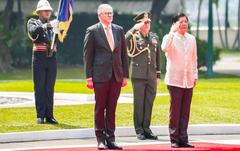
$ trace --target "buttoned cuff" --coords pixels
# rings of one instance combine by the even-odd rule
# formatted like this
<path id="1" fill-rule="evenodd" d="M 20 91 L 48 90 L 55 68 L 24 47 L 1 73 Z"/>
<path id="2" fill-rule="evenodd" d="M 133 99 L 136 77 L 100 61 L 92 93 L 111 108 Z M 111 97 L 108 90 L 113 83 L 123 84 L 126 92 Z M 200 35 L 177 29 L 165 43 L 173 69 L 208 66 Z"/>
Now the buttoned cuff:
<path id="1" fill-rule="evenodd" d="M 194 73 L 194 78 L 197 79 L 198 79 L 198 72 Z"/>
<path id="2" fill-rule="evenodd" d="M 198 79 L 198 75 L 196 75 L 195 78 L 196 81 Z"/>
<path id="3" fill-rule="evenodd" d="M 168 35 L 171 37 L 169 38 L 173 38 L 175 33 L 170 31 Z"/>

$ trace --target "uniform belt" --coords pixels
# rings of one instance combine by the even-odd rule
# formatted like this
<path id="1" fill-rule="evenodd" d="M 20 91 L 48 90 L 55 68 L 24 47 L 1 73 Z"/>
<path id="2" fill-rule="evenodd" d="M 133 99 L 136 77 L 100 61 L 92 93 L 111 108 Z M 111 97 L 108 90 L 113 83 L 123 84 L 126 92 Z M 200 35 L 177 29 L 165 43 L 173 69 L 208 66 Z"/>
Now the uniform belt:
<path id="1" fill-rule="evenodd" d="M 47 51 L 48 49 L 48 44 L 33 44 L 33 51 Z"/>

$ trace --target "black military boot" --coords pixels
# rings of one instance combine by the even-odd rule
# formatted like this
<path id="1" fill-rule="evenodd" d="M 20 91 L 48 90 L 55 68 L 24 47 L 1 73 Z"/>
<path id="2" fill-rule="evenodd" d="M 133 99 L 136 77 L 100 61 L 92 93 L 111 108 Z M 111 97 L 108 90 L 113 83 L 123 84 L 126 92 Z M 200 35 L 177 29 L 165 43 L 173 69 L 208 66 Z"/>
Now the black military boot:
<path id="1" fill-rule="evenodd" d="M 53 118 L 46 118 L 46 123 L 49 124 L 58 124 L 57 120 Z"/>
<path id="2" fill-rule="evenodd" d="M 44 124 L 44 118 L 37 118 L 37 124 Z"/>

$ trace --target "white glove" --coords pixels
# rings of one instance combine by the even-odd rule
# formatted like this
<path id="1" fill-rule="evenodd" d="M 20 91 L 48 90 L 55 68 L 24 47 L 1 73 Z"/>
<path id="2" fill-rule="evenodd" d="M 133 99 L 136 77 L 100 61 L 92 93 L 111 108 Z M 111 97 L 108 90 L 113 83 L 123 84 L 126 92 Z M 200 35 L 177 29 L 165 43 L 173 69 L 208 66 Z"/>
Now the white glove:
<path id="1" fill-rule="evenodd" d="M 144 22 L 142 22 L 135 24 L 133 27 L 133 29 L 138 30 L 144 25 Z"/>
<path id="2" fill-rule="evenodd" d="M 177 31 L 179 27 L 179 22 L 177 20 L 177 22 L 172 24 L 170 31 L 171 32 L 177 32 Z"/>
<path id="3" fill-rule="evenodd" d="M 44 23 L 42 26 L 43 29 L 46 29 L 51 27 L 52 26 L 48 23 Z"/>
<path id="4" fill-rule="evenodd" d="M 59 33 L 59 29 L 57 27 L 53 27 L 53 29 L 52 27 L 53 33 L 58 34 Z"/>
<path id="5" fill-rule="evenodd" d="M 49 22 L 52 28 L 58 28 L 59 21 L 56 19 L 53 20 Z"/>

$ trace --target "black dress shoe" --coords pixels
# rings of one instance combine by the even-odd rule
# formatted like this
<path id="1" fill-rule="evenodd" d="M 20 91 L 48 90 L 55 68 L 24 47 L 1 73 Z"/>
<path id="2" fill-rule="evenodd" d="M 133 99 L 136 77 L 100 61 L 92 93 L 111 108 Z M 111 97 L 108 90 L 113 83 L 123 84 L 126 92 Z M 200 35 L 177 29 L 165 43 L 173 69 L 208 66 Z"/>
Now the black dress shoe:
<path id="1" fill-rule="evenodd" d="M 180 148 L 180 147 L 179 143 L 173 142 L 172 144 L 171 142 L 171 147 L 174 148 Z"/>
<path id="2" fill-rule="evenodd" d="M 108 146 L 103 142 L 98 142 L 98 150 L 107 150 L 108 148 Z"/>
<path id="3" fill-rule="evenodd" d="M 115 141 L 108 141 L 107 143 L 108 149 L 117 150 L 122 150 L 122 147 L 118 146 Z"/>
<path id="4" fill-rule="evenodd" d="M 142 133 L 138 133 L 137 135 L 137 139 L 141 140 L 145 140 L 146 138 L 146 136 Z"/>
<path id="5" fill-rule="evenodd" d="M 37 124 L 44 124 L 44 118 L 37 118 Z"/>
<path id="6" fill-rule="evenodd" d="M 194 145 L 192 145 L 189 143 L 182 143 L 181 142 L 180 147 L 189 148 L 194 148 Z"/>
<path id="7" fill-rule="evenodd" d="M 51 124 L 58 124 L 57 120 L 53 118 L 46 118 L 46 123 Z"/>
<path id="8" fill-rule="evenodd" d="M 145 135 L 146 139 L 157 140 L 158 140 L 158 137 L 152 133 L 145 133 Z"/>

